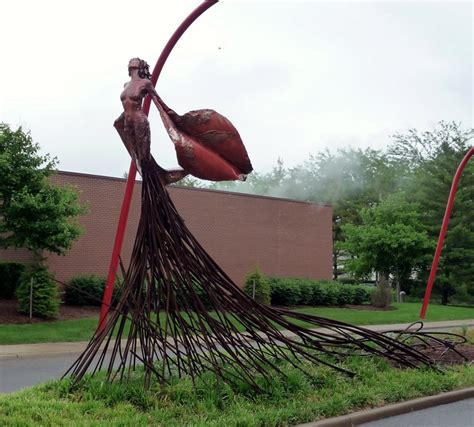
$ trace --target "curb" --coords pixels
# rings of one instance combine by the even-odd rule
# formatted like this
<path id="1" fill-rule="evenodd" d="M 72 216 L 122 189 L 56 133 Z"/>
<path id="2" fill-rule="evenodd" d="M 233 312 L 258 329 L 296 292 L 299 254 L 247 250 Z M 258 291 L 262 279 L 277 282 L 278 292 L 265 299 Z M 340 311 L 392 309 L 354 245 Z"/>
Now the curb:
<path id="1" fill-rule="evenodd" d="M 450 403 L 474 397 L 474 387 L 470 387 L 464 389 L 443 393 L 437 395 L 419 398 L 378 408 L 359 411 L 346 415 L 298 425 L 297 427 L 354 427 L 365 423 L 395 416 Z"/>

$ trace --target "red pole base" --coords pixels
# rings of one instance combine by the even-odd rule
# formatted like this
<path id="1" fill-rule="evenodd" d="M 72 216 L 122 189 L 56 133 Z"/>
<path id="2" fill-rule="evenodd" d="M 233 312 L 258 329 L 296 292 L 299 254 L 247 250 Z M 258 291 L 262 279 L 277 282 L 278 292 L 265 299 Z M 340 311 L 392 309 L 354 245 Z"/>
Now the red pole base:
<path id="1" fill-rule="evenodd" d="M 113 291 L 118 264 L 123 241 L 134 188 L 137 169 L 134 161 L 132 161 L 130 165 L 129 171 L 127 179 L 125 192 L 118 223 L 109 269 L 107 280 L 105 287 L 97 331 L 99 333 L 104 329 L 105 322 L 112 300 Z"/>

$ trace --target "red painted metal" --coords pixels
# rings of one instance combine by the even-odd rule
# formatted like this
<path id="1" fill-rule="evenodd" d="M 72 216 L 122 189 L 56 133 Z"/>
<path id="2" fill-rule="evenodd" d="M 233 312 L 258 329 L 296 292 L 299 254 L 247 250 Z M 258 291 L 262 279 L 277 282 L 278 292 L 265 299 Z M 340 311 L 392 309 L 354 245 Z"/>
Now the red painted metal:
<path id="1" fill-rule="evenodd" d="M 100 333 L 105 325 L 105 320 L 107 316 L 111 302 L 117 269 L 128 217 L 136 175 L 136 165 L 132 160 L 129 170 L 124 197 L 121 209 L 108 275 L 103 297 L 97 333 Z M 159 57 L 154 68 L 151 79 L 152 84 L 155 86 L 164 65 L 170 53 L 180 38 L 193 22 L 203 13 L 209 8 L 218 2 L 218 0 L 205 0 L 184 20 L 171 37 Z M 144 101 L 142 109 L 147 116 L 149 113 L 151 100 L 148 95 Z"/>
<path id="2" fill-rule="evenodd" d="M 212 6 L 218 2 L 218 0 L 205 0 L 184 20 L 171 37 L 165 46 L 156 63 L 150 80 L 155 87 L 167 58 L 180 38 L 193 22 L 203 13 Z M 142 109 L 146 115 L 148 115 L 151 103 L 151 99 L 148 95 L 144 101 Z"/>
<path id="3" fill-rule="evenodd" d="M 112 299 L 113 291 L 118 264 L 123 241 L 134 188 L 137 169 L 134 161 L 132 161 L 130 165 L 124 196 L 119 218 L 109 270 L 106 285 L 104 291 L 103 300 L 100 313 L 98 329 L 98 333 L 102 330 L 105 325 L 105 320 L 107 316 Z"/>
<path id="4" fill-rule="evenodd" d="M 459 165 L 453 180 L 444 216 L 432 265 L 426 289 L 422 307 L 420 313 L 420 318 L 424 319 L 425 318 L 433 286 L 436 276 L 438 263 L 442 250 L 445 237 L 450 219 L 455 197 L 459 182 L 459 180 L 466 165 L 470 159 L 474 154 L 474 146 L 467 153 Z"/>

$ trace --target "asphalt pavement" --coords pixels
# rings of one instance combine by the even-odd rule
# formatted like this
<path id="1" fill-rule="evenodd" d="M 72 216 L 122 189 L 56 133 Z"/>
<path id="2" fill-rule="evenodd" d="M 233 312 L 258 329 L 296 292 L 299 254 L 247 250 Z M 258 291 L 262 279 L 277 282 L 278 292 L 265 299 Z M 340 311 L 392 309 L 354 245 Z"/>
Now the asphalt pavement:
<path id="1" fill-rule="evenodd" d="M 14 359 L 8 359 L 0 360 L 0 393 L 12 392 L 27 387 L 49 380 L 61 377 L 74 362 L 78 355 L 49 355 L 42 357 L 29 357 Z"/>
<path id="2" fill-rule="evenodd" d="M 437 406 L 413 412 L 359 425 L 362 427 L 474 427 L 474 398 L 464 400 Z"/>

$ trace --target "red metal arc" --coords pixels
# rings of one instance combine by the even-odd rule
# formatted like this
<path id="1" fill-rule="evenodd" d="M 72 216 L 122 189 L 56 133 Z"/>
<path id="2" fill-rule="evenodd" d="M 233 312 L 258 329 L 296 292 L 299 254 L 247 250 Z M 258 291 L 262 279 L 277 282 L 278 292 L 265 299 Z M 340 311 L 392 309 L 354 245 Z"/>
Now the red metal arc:
<path id="1" fill-rule="evenodd" d="M 420 318 L 423 319 L 425 318 L 433 286 L 436 276 L 439 259 L 441 254 L 445 237 L 450 219 L 455 197 L 459 182 L 459 180 L 466 165 L 470 159 L 474 154 L 474 146 L 467 153 L 459 165 L 453 180 L 444 216 L 432 265 L 426 289 L 422 307 L 420 313 Z"/>
<path id="2" fill-rule="evenodd" d="M 113 291 L 118 264 L 128 218 L 136 175 L 137 170 L 135 164 L 132 160 L 129 170 L 124 197 L 119 218 L 108 274 L 107 280 L 104 292 L 97 332 L 100 332 L 104 326 L 112 299 Z M 206 0 L 190 13 L 190 14 L 175 31 L 164 48 L 157 61 L 154 68 L 151 79 L 152 84 L 155 86 L 160 75 L 163 67 L 170 53 L 180 38 L 193 22 L 203 13 L 212 6 L 218 2 L 218 0 Z M 142 111 L 148 116 L 152 99 L 148 96 L 144 100 Z"/>

